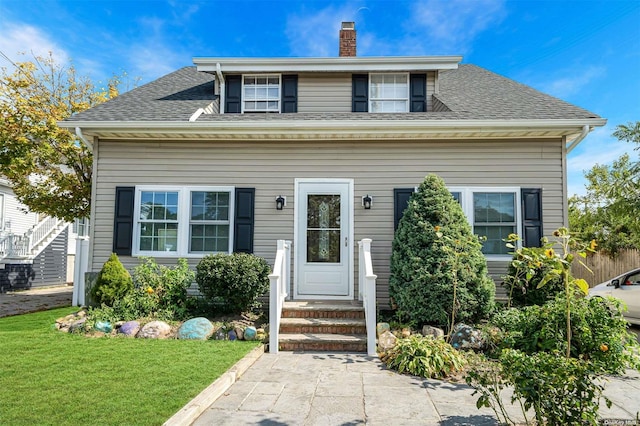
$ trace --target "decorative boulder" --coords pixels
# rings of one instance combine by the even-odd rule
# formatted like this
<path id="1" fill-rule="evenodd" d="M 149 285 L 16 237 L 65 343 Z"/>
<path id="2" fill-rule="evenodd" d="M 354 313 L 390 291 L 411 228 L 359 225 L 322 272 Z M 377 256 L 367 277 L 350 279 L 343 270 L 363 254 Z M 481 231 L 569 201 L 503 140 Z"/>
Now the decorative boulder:
<path id="1" fill-rule="evenodd" d="M 68 332 L 71 333 L 75 333 L 84 330 L 86 321 L 86 317 L 85 317 L 73 322 L 68 326 Z"/>
<path id="2" fill-rule="evenodd" d="M 255 340 L 256 338 L 257 332 L 256 328 L 252 326 L 248 326 L 244 331 L 244 336 L 245 340 Z"/>
<path id="3" fill-rule="evenodd" d="M 140 323 L 137 321 L 130 321 L 123 323 L 118 329 L 118 333 L 133 337 L 134 336 L 139 332 L 140 328 Z"/>
<path id="4" fill-rule="evenodd" d="M 434 327 L 429 325 L 425 325 L 422 329 L 422 333 L 421 334 L 426 337 L 427 336 L 431 336 L 436 339 L 440 339 L 444 338 L 444 331 L 440 328 Z"/>
<path id="5" fill-rule="evenodd" d="M 168 338 L 171 333 L 171 329 L 170 325 L 162 321 L 153 321 L 146 324 L 141 328 L 136 337 L 140 338 L 159 339 L 164 339 Z"/>
<path id="6" fill-rule="evenodd" d="M 227 334 L 228 336 L 228 340 L 233 341 L 237 340 L 237 336 L 235 331 L 234 330 L 230 330 Z"/>
<path id="7" fill-rule="evenodd" d="M 397 339 L 396 336 L 389 331 L 385 331 L 378 337 L 378 347 L 380 351 L 386 351 L 395 347 Z"/>
<path id="8" fill-rule="evenodd" d="M 221 329 L 216 330 L 214 335 L 214 339 L 217 340 L 226 340 L 227 336 L 224 329 L 223 328 L 219 328 Z"/>
<path id="9" fill-rule="evenodd" d="M 390 327 L 389 323 L 385 323 L 383 322 L 381 323 L 377 323 L 376 328 L 377 335 L 378 337 L 384 333 L 386 331 L 390 331 Z"/>
<path id="10" fill-rule="evenodd" d="M 113 327 L 111 323 L 107 321 L 97 321 L 94 326 L 94 329 L 100 332 L 102 332 L 106 334 L 110 333 L 113 329 Z"/>
<path id="11" fill-rule="evenodd" d="M 481 332 L 466 324 L 460 323 L 454 326 L 451 338 L 451 345 L 456 349 L 468 349 L 479 350 L 484 347 L 485 343 Z"/>
<path id="12" fill-rule="evenodd" d="M 201 317 L 193 318 L 183 323 L 178 330 L 177 335 L 177 339 L 200 340 L 207 340 L 214 333 L 214 327 L 208 319 Z"/>
<path id="13" fill-rule="evenodd" d="M 243 340 L 244 338 L 244 329 L 241 327 L 236 327 L 234 330 L 235 333 L 238 340 Z"/>

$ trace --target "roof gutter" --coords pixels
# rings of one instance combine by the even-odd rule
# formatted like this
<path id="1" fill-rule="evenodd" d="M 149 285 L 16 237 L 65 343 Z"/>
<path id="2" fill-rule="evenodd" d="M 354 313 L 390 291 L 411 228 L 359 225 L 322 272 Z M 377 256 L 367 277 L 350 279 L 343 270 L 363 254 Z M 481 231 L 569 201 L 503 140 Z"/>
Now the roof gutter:
<path id="1" fill-rule="evenodd" d="M 569 146 L 567 146 L 567 154 L 569 154 L 586 136 L 589 132 L 590 130 L 590 126 L 588 125 L 584 125 L 580 134 L 573 140 Z"/>
<path id="2" fill-rule="evenodd" d="M 78 138 L 86 145 L 90 152 L 93 152 L 93 147 L 92 143 L 87 140 L 83 134 L 81 128 L 79 127 L 75 127 L 75 133 Z"/>

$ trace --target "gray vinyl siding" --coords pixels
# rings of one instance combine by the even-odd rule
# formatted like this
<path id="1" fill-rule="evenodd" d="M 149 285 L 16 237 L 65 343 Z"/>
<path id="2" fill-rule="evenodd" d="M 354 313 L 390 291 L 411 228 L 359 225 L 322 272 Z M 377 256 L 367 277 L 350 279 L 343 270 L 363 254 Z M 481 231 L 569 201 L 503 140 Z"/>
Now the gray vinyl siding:
<path id="1" fill-rule="evenodd" d="M 33 287 L 38 287 L 58 285 L 64 285 L 67 281 L 67 251 L 69 236 L 69 227 L 66 227 L 64 231 L 59 234 L 42 252 L 35 257 L 33 263 L 34 279 L 32 283 Z"/>
<path id="2" fill-rule="evenodd" d="M 435 93 L 436 77 L 436 71 L 432 71 L 427 73 L 426 88 L 426 111 L 433 111 L 434 109 L 433 96 L 431 96 Z"/>
<path id="3" fill-rule="evenodd" d="M 298 112 L 352 112 L 352 107 L 351 99 L 352 95 L 352 82 L 350 73 L 328 73 L 324 74 L 300 74 L 298 77 Z"/>
<path id="4" fill-rule="evenodd" d="M 372 253 L 374 272 L 378 277 L 378 300 L 382 308 L 388 304 L 389 261 L 393 236 L 393 189 L 418 186 L 426 174 L 435 173 L 443 177 L 449 186 L 504 186 L 541 187 L 543 191 L 544 234 L 549 235 L 564 222 L 562 140 L 525 140 L 488 141 L 398 141 L 318 142 L 204 142 L 100 141 L 98 145 L 98 165 L 95 169 L 96 193 L 94 197 L 93 252 L 90 267 L 92 271 L 98 271 L 111 253 L 115 186 L 154 185 L 227 185 L 256 188 L 254 251 L 272 264 L 275 255 L 276 239 L 294 239 L 294 179 L 299 178 L 348 178 L 354 180 L 354 203 L 355 239 L 372 238 Z M 497 278 L 504 273 L 506 262 L 490 262 L 490 273 Z M 362 210 L 361 196 L 371 194 L 375 200 L 371 210 Z M 281 211 L 276 211 L 274 199 L 279 195 L 287 196 L 287 206 Z M 120 259 L 131 271 L 139 260 L 123 255 Z M 157 259 L 160 263 L 175 264 L 175 259 Z M 357 244 L 354 244 L 355 271 L 357 275 Z M 195 265 L 199 259 L 191 258 L 190 264 Z"/>

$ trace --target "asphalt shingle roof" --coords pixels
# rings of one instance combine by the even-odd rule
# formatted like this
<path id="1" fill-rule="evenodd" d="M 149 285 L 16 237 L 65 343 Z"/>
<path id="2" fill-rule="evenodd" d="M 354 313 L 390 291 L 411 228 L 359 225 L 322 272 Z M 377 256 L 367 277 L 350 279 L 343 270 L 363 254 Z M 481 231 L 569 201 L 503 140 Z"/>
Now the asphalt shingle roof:
<path id="1" fill-rule="evenodd" d="M 334 113 L 260 114 L 223 114 L 201 115 L 198 121 L 209 121 L 310 120 L 350 119 L 355 121 L 384 119 L 393 120 L 448 120 L 453 119 L 486 120 L 573 119 L 600 118 L 596 114 L 474 65 L 462 64 L 458 69 L 441 71 L 439 81 L 439 93 L 433 97 L 450 110 L 442 112 L 379 114 L 357 113 L 350 114 Z M 73 116 L 66 121 L 105 121 L 109 122 L 126 121 L 156 122 L 161 121 L 186 121 L 199 108 L 204 108 L 214 100 L 213 89 L 213 75 L 197 71 L 194 66 L 182 68 L 109 101 Z"/>

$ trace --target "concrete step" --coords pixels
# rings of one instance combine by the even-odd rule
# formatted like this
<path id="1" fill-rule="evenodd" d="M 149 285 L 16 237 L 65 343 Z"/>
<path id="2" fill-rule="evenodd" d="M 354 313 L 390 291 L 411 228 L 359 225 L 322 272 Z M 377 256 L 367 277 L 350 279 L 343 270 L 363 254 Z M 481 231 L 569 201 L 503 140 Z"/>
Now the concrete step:
<path id="1" fill-rule="evenodd" d="M 366 335 L 338 334 L 306 333 L 302 334 L 280 334 L 279 345 L 281 351 L 329 351 L 352 352 L 367 352 L 367 342 Z"/>
<path id="2" fill-rule="evenodd" d="M 364 319 L 358 318 L 282 318 L 280 325 L 280 333 L 313 333 L 336 334 L 366 334 L 366 323 Z"/>

